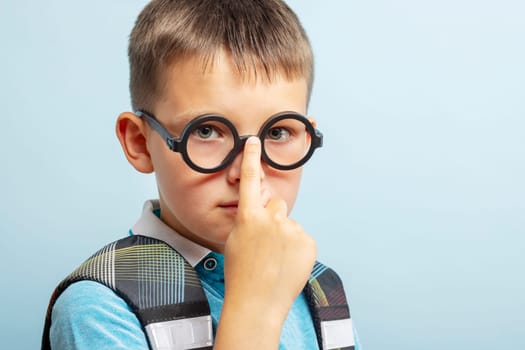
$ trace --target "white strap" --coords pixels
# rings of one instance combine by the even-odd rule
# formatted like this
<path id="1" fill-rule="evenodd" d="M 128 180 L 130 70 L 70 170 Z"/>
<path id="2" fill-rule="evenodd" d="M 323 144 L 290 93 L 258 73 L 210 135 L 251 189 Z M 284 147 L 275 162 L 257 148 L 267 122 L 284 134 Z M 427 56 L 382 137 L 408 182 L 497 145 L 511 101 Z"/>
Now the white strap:
<path id="1" fill-rule="evenodd" d="M 321 321 L 321 329 L 323 344 L 323 350 L 337 349 L 347 347 L 354 346 L 354 338 L 353 333 L 352 321 L 350 318 L 346 319 L 329 321 Z"/>
<path id="2" fill-rule="evenodd" d="M 200 316 L 202 317 L 189 318 L 177 320 L 149 324 L 145 328 L 151 345 L 154 350 L 179 350 L 192 349 L 212 346 L 213 342 L 212 323 L 211 316 Z"/>

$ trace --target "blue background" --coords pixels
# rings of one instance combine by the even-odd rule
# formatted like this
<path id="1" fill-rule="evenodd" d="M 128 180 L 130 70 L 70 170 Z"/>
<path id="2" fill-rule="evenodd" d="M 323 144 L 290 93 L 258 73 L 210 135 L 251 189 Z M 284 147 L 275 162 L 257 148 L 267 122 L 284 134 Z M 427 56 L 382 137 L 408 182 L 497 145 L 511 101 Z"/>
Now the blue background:
<path id="1" fill-rule="evenodd" d="M 525 349 L 525 136 L 525 3 L 517 0 L 483 1 L 312 1 L 288 1 L 302 19 L 316 53 L 316 80 L 310 111 L 325 135 L 325 145 L 306 168 L 303 186 L 293 215 L 318 241 L 320 259 L 339 270 L 346 286 L 354 317 L 365 350 L 400 349 Z M 113 131 L 117 113 L 129 109 L 127 54 L 127 36 L 144 1 L 1 0 L 0 5 L 1 193 L 0 231 L 3 237 L 0 258 L 2 314 L 0 328 L 3 349 L 38 349 L 47 300 L 57 281 L 102 245 L 125 234 L 140 213 L 143 200 L 156 196 L 154 177 L 136 173 L 124 159 Z"/>

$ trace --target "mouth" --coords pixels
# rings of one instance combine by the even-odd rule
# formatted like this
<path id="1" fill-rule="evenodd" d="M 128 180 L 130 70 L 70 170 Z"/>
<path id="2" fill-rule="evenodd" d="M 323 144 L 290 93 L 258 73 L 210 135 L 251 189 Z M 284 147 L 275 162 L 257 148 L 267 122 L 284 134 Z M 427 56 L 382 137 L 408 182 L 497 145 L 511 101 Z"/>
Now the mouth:
<path id="1" fill-rule="evenodd" d="M 233 213 L 236 213 L 238 209 L 238 201 L 231 201 L 233 202 L 228 202 L 219 204 L 219 208 L 226 210 Z"/>

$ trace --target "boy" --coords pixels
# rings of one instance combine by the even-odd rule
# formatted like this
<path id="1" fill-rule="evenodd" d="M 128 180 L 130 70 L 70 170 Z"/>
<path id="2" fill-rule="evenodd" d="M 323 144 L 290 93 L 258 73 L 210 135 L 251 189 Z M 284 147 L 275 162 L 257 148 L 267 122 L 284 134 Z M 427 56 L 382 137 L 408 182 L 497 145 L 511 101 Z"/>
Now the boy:
<path id="1" fill-rule="evenodd" d="M 322 144 L 322 135 L 315 127 L 315 120 L 305 117 L 313 76 L 313 59 L 308 39 L 294 13 L 280 0 L 153 0 L 142 11 L 131 34 L 129 47 L 131 96 L 134 113 L 124 112 L 118 117 L 116 131 L 127 160 L 137 170 L 144 173 L 155 172 L 160 199 L 146 202 L 142 216 L 130 232 L 131 236 L 108 245 L 83 264 L 57 288 L 50 304 L 42 348 L 65 349 L 197 349 L 307 349 L 354 349 L 354 337 L 343 291 L 335 274 L 316 262 L 316 245 L 295 221 L 288 218 L 297 194 L 303 165 Z"/>

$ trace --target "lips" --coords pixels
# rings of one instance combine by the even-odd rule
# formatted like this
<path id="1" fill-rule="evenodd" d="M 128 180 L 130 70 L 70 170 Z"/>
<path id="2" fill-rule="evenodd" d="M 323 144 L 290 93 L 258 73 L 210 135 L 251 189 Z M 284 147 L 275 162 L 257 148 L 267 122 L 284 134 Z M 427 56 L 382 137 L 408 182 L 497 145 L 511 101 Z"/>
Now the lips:
<path id="1" fill-rule="evenodd" d="M 219 206 L 220 208 L 228 210 L 233 212 L 237 212 L 238 206 L 238 201 L 233 201 L 229 202 L 221 203 Z"/>

